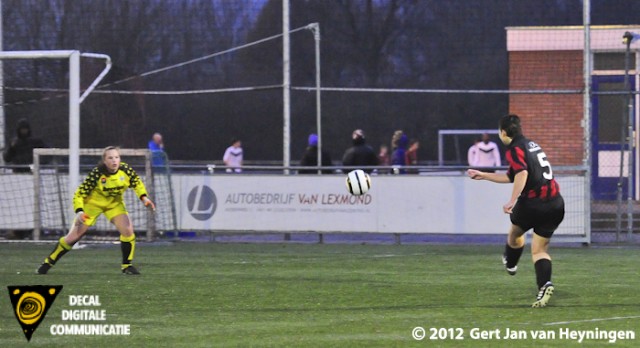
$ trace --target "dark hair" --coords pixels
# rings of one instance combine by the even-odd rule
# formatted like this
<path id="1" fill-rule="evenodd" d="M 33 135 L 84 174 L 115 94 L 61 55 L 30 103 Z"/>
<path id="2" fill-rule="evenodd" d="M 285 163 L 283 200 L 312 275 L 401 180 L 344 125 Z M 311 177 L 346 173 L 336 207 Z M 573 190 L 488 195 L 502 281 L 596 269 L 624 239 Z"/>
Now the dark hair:
<path id="1" fill-rule="evenodd" d="M 514 114 L 510 114 L 501 118 L 499 122 L 499 129 L 505 131 L 507 136 L 511 138 L 522 134 L 521 122 L 519 116 Z"/>

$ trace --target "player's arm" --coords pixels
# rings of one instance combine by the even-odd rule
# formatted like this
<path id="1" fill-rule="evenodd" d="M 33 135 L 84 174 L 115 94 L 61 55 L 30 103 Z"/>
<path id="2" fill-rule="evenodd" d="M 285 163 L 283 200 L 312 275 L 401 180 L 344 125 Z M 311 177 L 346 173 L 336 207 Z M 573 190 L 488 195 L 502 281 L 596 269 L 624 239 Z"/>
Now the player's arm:
<path id="1" fill-rule="evenodd" d="M 473 169 L 468 169 L 467 173 L 469 177 L 475 180 L 486 180 L 491 181 L 497 183 L 510 183 L 511 181 L 506 173 L 488 173 Z"/>
<path id="2" fill-rule="evenodd" d="M 511 197 L 508 203 L 503 206 L 503 211 L 508 214 L 512 214 L 512 210 L 516 203 L 518 198 L 521 194 L 526 184 L 528 176 L 528 171 L 524 170 L 519 172 L 514 176 L 512 192 Z"/>
<path id="3" fill-rule="evenodd" d="M 77 213 L 82 212 L 84 207 L 84 199 L 93 191 L 96 186 L 101 175 L 98 168 L 94 168 L 87 176 L 81 184 L 76 190 L 73 197 L 73 201 L 74 211 Z"/>
<path id="4" fill-rule="evenodd" d="M 130 187 L 133 188 L 136 194 L 145 206 L 155 211 L 155 204 L 148 197 L 147 191 L 145 185 L 137 174 L 134 169 L 127 164 L 121 163 L 121 168 L 129 178 Z"/>

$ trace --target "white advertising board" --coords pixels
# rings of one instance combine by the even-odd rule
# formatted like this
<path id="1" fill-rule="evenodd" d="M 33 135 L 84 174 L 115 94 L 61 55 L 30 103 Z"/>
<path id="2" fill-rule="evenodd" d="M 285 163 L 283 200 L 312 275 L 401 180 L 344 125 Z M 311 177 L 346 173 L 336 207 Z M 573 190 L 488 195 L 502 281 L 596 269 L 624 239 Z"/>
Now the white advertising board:
<path id="1" fill-rule="evenodd" d="M 180 228 L 186 230 L 245 231 L 320 232 L 439 233 L 474 234 L 505 234 L 510 225 L 509 217 L 501 211 L 511 193 L 512 185 L 501 185 L 483 181 L 475 181 L 463 176 L 402 176 L 382 175 L 372 177 L 372 189 L 364 196 L 351 196 L 346 190 L 343 175 L 294 175 L 290 176 L 248 175 L 183 175 L 175 178 L 176 199 Z M 574 228 L 565 230 L 559 229 L 558 234 L 581 234 Z"/>
<path id="2" fill-rule="evenodd" d="M 172 182 L 178 229 L 184 231 L 277 232 L 339 232 L 406 233 L 485 234 L 505 234 L 510 225 L 509 217 L 501 211 L 511 193 L 512 185 L 472 180 L 462 175 L 432 176 L 418 175 L 372 175 L 372 188 L 365 196 L 351 196 L 346 189 L 344 175 L 209 175 L 205 174 L 191 175 L 172 175 Z M 13 190 L 5 190 L 0 205 L 4 212 L 0 225 L 2 229 L 33 229 L 33 179 L 31 175 L 13 175 L 0 176 L 0 184 Z M 566 205 L 566 216 L 556 235 L 582 236 L 585 231 L 585 179 L 579 176 L 557 177 Z M 43 224 L 51 224 L 61 215 L 56 211 L 52 214 L 43 214 Z M 43 200 L 56 201 L 61 198 L 51 190 L 44 190 Z M 156 201 L 159 206 L 171 202 Z"/>

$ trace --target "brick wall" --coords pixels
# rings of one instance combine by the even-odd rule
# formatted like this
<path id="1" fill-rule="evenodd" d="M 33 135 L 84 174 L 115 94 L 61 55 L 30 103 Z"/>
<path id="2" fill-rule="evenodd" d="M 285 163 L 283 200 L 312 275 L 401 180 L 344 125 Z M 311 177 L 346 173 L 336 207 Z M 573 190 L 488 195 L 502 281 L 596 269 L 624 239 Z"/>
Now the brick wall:
<path id="1" fill-rule="evenodd" d="M 583 130 L 581 123 L 583 116 L 583 94 L 511 94 L 509 100 L 510 113 L 515 113 L 521 117 L 525 136 L 535 141 L 542 146 L 549 159 L 553 165 L 582 165 L 583 151 Z M 537 52 L 528 51 L 524 52 L 509 52 L 509 72 L 510 90 L 536 90 L 547 89 L 556 90 L 583 89 L 582 66 L 582 51 L 547 51 Z"/>

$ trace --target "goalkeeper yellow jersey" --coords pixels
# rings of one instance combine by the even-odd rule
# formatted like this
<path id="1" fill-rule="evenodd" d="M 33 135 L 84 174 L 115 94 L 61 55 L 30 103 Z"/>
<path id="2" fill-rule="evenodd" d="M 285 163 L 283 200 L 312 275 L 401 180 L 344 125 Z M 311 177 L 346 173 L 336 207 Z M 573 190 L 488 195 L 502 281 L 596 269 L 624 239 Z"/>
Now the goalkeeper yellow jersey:
<path id="1" fill-rule="evenodd" d="M 84 204 L 90 204 L 98 206 L 105 207 L 114 202 L 119 202 L 123 201 L 125 191 L 130 187 L 134 190 L 139 199 L 147 195 L 146 188 L 142 181 L 135 171 L 128 164 L 121 162 L 118 170 L 114 173 L 109 173 L 101 166 L 95 167 L 87 176 L 75 192 L 73 199 L 74 210 L 76 213 L 84 209 Z"/>

